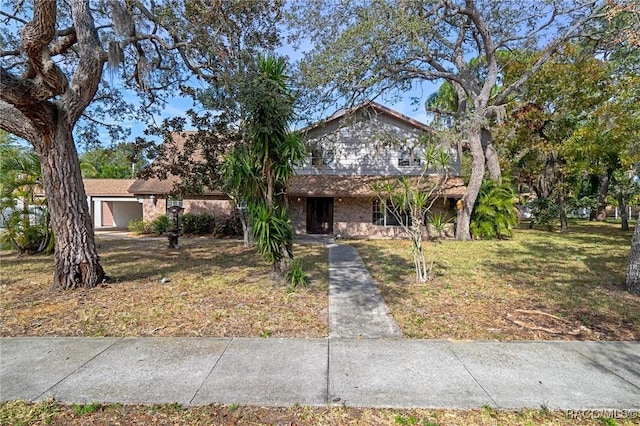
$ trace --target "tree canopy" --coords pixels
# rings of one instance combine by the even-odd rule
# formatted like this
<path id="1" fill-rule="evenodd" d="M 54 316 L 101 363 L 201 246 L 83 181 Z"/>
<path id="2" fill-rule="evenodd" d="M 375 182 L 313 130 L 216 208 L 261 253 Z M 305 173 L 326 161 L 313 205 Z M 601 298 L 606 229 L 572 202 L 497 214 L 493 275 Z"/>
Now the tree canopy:
<path id="1" fill-rule="evenodd" d="M 473 157 L 472 174 L 458 214 L 457 238 L 470 239 L 469 222 L 472 209 L 479 192 L 486 166 L 492 179 L 500 182 L 501 174 L 496 151 L 491 139 L 490 127 L 493 120 L 501 117 L 505 101 L 544 64 L 555 50 L 601 12 L 605 5 L 599 1 L 572 1 L 526 2 L 506 0 L 460 1 L 447 0 L 417 1 L 367 0 L 332 4 L 306 0 L 295 3 L 291 8 L 291 19 L 299 29 L 298 37 L 311 41 L 312 47 L 301 62 L 301 81 L 308 90 L 310 104 L 323 106 L 337 102 L 351 103 L 380 96 L 398 96 L 418 81 L 448 81 L 456 91 L 459 124 Z M 514 81 L 496 91 L 502 72 L 499 56 L 502 51 L 515 50 L 528 51 L 533 49 L 543 53 Z"/>

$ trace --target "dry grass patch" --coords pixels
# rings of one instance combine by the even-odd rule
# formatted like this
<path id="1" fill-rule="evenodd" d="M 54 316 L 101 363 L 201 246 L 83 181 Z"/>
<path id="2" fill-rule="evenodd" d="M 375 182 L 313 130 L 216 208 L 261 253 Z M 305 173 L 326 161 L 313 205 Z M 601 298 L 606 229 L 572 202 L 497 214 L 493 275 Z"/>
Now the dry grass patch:
<path id="1" fill-rule="evenodd" d="M 196 336 L 219 337 L 321 337 L 328 335 L 327 280 L 327 249 L 317 245 L 295 245 L 294 252 L 309 275 L 309 287 L 290 289 L 286 284 L 274 281 L 270 270 L 254 250 L 243 247 L 242 242 L 204 238 L 182 238 L 180 250 L 167 249 L 166 239 L 99 240 L 102 263 L 111 281 L 96 289 L 54 293 L 50 290 L 53 273 L 52 257 L 39 256 L 17 256 L 2 252 L 0 336 Z M 170 280 L 163 284 L 162 278 Z"/>
<path id="2" fill-rule="evenodd" d="M 353 242 L 370 270 L 394 316 L 407 337 L 444 339 L 553 340 L 640 340 L 640 298 L 624 291 L 624 281 L 632 232 L 619 230 L 619 225 L 581 222 L 571 225 L 568 235 L 525 229 L 517 230 L 513 239 L 505 241 L 475 241 L 471 242 L 445 241 L 438 245 L 428 244 L 427 250 L 435 250 L 434 279 L 426 284 L 416 284 L 414 280 L 409 241 L 363 241 Z"/>
<path id="3" fill-rule="evenodd" d="M 123 424 L 184 425 L 197 426 L 250 424 L 255 425 L 389 425 L 459 426 L 474 425 L 545 425 L 550 426 L 579 425 L 634 425 L 633 419 L 587 418 L 573 418 L 565 413 L 543 409 L 528 409 L 516 411 L 496 410 L 486 407 L 474 410 L 438 410 L 416 409 L 406 410 L 339 407 L 304 407 L 296 406 L 283 408 L 215 405 L 185 409 L 176 404 L 151 406 L 134 406 L 89 404 L 84 406 L 72 405 L 61 405 L 51 401 L 35 404 L 16 401 L 0 405 L 0 424 L 25 425 L 110 425 Z"/>

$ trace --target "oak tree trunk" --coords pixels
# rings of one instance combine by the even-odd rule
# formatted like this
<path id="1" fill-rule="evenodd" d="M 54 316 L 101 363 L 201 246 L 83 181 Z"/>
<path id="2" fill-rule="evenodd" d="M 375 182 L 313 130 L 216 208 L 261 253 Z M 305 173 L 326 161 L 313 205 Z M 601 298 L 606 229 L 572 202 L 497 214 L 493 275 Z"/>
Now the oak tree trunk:
<path id="1" fill-rule="evenodd" d="M 96 249 L 92 224 L 72 133 L 72 129 L 96 95 L 107 56 L 103 49 L 88 0 L 70 0 L 65 2 L 70 7 L 73 24 L 66 36 L 60 36 L 57 29 L 58 3 L 54 0 L 33 0 L 32 5 L 33 19 L 25 24 L 20 33 L 22 49 L 27 66 L 25 74 L 17 75 L 0 66 L 0 127 L 31 142 L 39 156 L 45 193 L 48 202 L 51 226 L 55 238 L 53 287 L 63 289 L 96 287 L 105 277 Z M 53 58 L 52 52 L 72 52 L 77 61 L 64 72 Z"/>
<path id="2" fill-rule="evenodd" d="M 628 201 L 626 197 L 621 193 L 617 194 L 618 203 L 618 207 L 620 212 L 621 222 L 621 229 L 625 231 L 629 230 L 628 215 Z"/>
<path id="3" fill-rule="evenodd" d="M 567 233 L 569 229 L 568 228 L 568 219 L 566 209 L 566 205 L 564 191 L 561 187 L 560 189 L 558 199 L 559 214 L 561 231 L 563 233 Z"/>
<path id="4" fill-rule="evenodd" d="M 471 240 L 470 227 L 470 220 L 474 205 L 480 191 L 484 175 L 485 161 L 485 155 L 481 141 L 480 131 L 469 130 L 468 137 L 472 158 L 472 170 L 469 182 L 465 193 L 461 200 L 461 205 L 457 215 L 456 240 Z"/>
<path id="5" fill-rule="evenodd" d="M 103 282 L 105 275 L 97 253 L 90 213 L 82 180 L 77 154 L 71 131 L 61 111 L 50 132 L 46 133 L 43 139 L 33 144 L 40 158 L 44 184 L 49 208 L 52 230 L 56 239 L 54 255 L 55 261 L 55 268 L 53 280 L 53 289 L 93 288 Z"/>
<path id="6" fill-rule="evenodd" d="M 634 232 L 630 253 L 626 279 L 626 288 L 629 292 L 640 295 L 640 218 Z"/>

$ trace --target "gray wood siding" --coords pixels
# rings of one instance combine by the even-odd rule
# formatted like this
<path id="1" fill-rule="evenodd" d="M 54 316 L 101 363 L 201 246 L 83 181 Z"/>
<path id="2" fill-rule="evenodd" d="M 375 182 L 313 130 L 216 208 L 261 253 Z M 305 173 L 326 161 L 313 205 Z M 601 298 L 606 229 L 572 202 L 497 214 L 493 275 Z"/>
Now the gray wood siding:
<path id="1" fill-rule="evenodd" d="M 406 122 L 384 114 L 377 114 L 361 111 L 350 119 L 340 121 L 336 120 L 330 122 L 324 126 L 314 128 L 308 132 L 305 139 L 310 153 L 304 166 L 297 170 L 297 174 L 354 175 L 419 175 L 422 171 L 422 166 L 399 166 L 400 153 L 404 150 L 413 150 L 415 156 L 422 158 L 422 151 L 416 147 L 418 140 L 423 131 Z M 325 165 L 313 166 L 311 159 L 311 152 L 313 147 L 319 147 L 323 150 L 333 152 L 333 161 Z M 459 174 L 459 166 L 456 149 L 450 149 L 454 159 L 452 166 L 452 174 Z"/>

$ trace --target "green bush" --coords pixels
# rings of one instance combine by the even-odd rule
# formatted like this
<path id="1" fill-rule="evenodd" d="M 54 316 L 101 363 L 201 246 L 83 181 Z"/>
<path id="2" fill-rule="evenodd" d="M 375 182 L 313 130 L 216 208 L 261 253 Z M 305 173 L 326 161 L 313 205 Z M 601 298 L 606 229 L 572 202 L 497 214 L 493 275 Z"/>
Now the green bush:
<path id="1" fill-rule="evenodd" d="M 40 253 L 49 254 L 53 253 L 55 245 L 55 240 L 48 221 L 48 215 L 46 211 L 40 211 L 36 224 L 31 222 L 29 214 L 35 214 L 39 211 L 35 209 L 31 209 L 27 211 L 14 211 L 4 218 L 4 226 L 0 233 L 0 246 L 4 249 L 14 249 L 24 254 L 29 254 Z"/>
<path id="2" fill-rule="evenodd" d="M 156 234 L 161 235 L 170 230 L 172 226 L 171 222 L 167 215 L 162 215 L 151 221 L 149 226 L 152 232 Z"/>
<path id="3" fill-rule="evenodd" d="M 220 236 L 232 236 L 243 235 L 243 231 L 242 224 L 240 218 L 240 213 L 237 209 L 230 216 L 220 216 L 216 217 L 214 222 L 213 229 L 213 234 Z"/>
<path id="4" fill-rule="evenodd" d="M 551 231 L 553 228 L 553 221 L 558 217 L 560 212 L 559 208 L 555 202 L 548 198 L 538 198 L 530 201 L 528 204 L 531 209 L 532 217 L 531 225 L 537 225 L 547 230 Z"/>
<path id="5" fill-rule="evenodd" d="M 255 241 L 258 251 L 263 257 L 267 263 L 274 265 L 282 259 L 285 255 L 286 248 L 293 239 L 293 230 L 292 225 L 285 208 L 281 207 L 270 207 L 263 203 L 259 203 L 254 205 L 250 205 L 249 210 L 252 221 L 252 229 Z"/>
<path id="6" fill-rule="evenodd" d="M 149 227 L 149 223 L 141 219 L 136 220 L 136 219 L 129 221 L 127 228 L 128 230 L 136 235 L 140 235 L 145 234 L 150 232 L 147 231 L 150 231 Z"/>
<path id="7" fill-rule="evenodd" d="M 301 265 L 299 259 L 295 259 L 291 264 L 289 268 L 286 273 L 286 278 L 289 282 L 292 287 L 296 287 L 299 285 L 305 287 L 307 286 L 307 276 Z"/>
<path id="8" fill-rule="evenodd" d="M 503 238 L 512 236 L 512 228 L 518 223 L 516 206 L 517 196 L 510 183 L 506 182 L 499 184 L 489 179 L 483 181 L 471 218 L 470 230 L 474 238 L 487 239 Z"/>
<path id="9" fill-rule="evenodd" d="M 213 227 L 214 221 L 214 216 L 210 214 L 205 212 L 200 214 L 193 214 L 189 213 L 182 216 L 182 229 L 184 233 L 194 234 L 199 235 L 203 235 L 211 232 Z"/>

